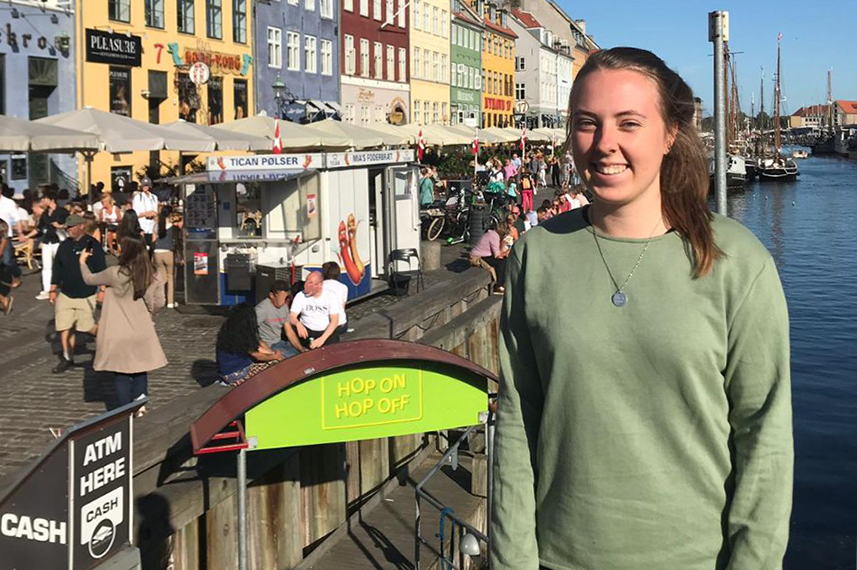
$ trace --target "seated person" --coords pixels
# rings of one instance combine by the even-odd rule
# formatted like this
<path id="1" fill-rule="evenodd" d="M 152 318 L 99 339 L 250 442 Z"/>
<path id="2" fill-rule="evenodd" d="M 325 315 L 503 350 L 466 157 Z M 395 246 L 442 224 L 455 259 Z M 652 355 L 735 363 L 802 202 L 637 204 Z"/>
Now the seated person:
<path id="1" fill-rule="evenodd" d="M 216 357 L 218 374 L 223 385 L 237 385 L 264 368 L 271 362 L 280 360 L 284 357 L 280 351 L 274 351 L 263 341 L 258 337 L 258 328 L 255 309 L 250 306 L 242 304 L 235 307 L 232 312 L 219 330 L 216 345 Z"/>
<path id="2" fill-rule="evenodd" d="M 486 231 L 471 251 L 470 256 L 471 264 L 489 269 L 495 279 L 495 293 L 504 293 L 504 282 L 506 258 L 511 250 L 503 246 L 504 239 L 508 233 L 508 226 L 504 223 L 500 223 L 496 229 L 492 228 Z"/>
<path id="3" fill-rule="evenodd" d="M 341 272 L 339 263 L 331 261 L 323 264 L 322 269 L 322 273 L 324 278 L 323 285 L 323 289 L 333 294 L 341 303 L 341 310 L 339 314 L 339 325 L 336 333 L 340 336 L 347 332 L 347 319 L 345 309 L 348 298 L 348 289 L 347 285 L 339 280 Z"/>
<path id="4" fill-rule="evenodd" d="M 305 282 L 303 291 L 295 295 L 290 310 L 289 326 L 286 331 L 289 340 L 294 348 L 302 352 L 311 349 L 319 348 L 325 344 L 338 342 L 339 338 L 337 330 L 341 304 L 334 294 L 324 290 L 322 272 L 314 271 L 308 276 Z"/>
<path id="5" fill-rule="evenodd" d="M 256 305 L 255 310 L 258 327 L 258 336 L 273 351 L 279 351 L 287 358 L 299 352 L 282 337 L 289 318 L 290 285 L 284 280 L 275 280 L 271 287 L 268 296 Z"/>

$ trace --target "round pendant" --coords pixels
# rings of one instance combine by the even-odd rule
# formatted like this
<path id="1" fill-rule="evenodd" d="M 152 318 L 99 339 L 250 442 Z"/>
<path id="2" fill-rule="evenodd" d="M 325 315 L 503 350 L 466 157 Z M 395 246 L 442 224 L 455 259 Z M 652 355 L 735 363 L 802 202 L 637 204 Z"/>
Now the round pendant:
<path id="1" fill-rule="evenodd" d="M 618 291 L 612 295 L 612 303 L 617 307 L 622 307 L 626 304 L 627 300 L 626 294 L 620 291 Z"/>

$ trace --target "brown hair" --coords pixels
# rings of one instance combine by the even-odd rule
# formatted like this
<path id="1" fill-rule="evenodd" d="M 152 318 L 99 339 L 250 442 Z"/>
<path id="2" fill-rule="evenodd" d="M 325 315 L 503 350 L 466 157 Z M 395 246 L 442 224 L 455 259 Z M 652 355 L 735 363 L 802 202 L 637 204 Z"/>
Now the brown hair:
<path id="1" fill-rule="evenodd" d="M 695 107 L 693 92 L 684 80 L 653 53 L 638 48 L 617 47 L 591 55 L 576 76 L 569 100 L 569 117 L 573 117 L 575 95 L 580 89 L 581 80 L 591 73 L 600 70 L 618 70 L 623 69 L 636 71 L 651 79 L 656 85 L 660 96 L 661 114 L 669 132 L 674 133 L 675 139 L 663 160 L 660 171 L 663 216 L 669 224 L 681 237 L 692 253 L 694 278 L 702 277 L 709 273 L 714 263 L 723 253 L 715 244 L 711 222 L 713 218 L 707 203 L 709 184 L 707 159 L 693 122 Z M 566 145 L 570 144 L 573 121 L 568 120 Z"/>
<path id="2" fill-rule="evenodd" d="M 134 290 L 134 300 L 142 298 L 154 279 L 153 267 L 144 241 L 140 236 L 126 235 L 120 239 L 121 255 L 119 260 L 120 270 L 130 276 Z"/>

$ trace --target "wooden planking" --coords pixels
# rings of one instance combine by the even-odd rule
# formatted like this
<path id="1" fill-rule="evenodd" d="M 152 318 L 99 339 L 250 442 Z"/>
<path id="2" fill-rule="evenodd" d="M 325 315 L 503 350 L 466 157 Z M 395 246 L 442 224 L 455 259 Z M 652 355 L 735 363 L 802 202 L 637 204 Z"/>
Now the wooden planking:
<path id="1" fill-rule="evenodd" d="M 337 528 L 346 518 L 345 457 L 345 448 L 343 444 L 328 444 L 303 447 L 300 456 L 301 491 L 302 495 L 302 517 L 304 529 L 304 546 L 311 544 Z"/>
<path id="2" fill-rule="evenodd" d="M 249 552 L 249 567 L 260 570 L 276 570 L 292 568 L 302 559 L 303 535 L 301 524 L 301 515 L 300 470 L 297 460 L 276 467 L 248 488 Z"/>
<path id="3" fill-rule="evenodd" d="M 233 570 L 237 567 L 238 557 L 237 546 L 238 542 L 237 529 L 237 496 L 234 494 L 225 500 L 217 504 L 205 514 L 205 537 L 206 559 L 205 570 Z"/>
<path id="4" fill-rule="evenodd" d="M 169 567 L 175 570 L 200 570 L 199 551 L 199 526 L 200 520 L 198 517 L 177 531 L 171 538 L 172 547 L 170 557 L 169 564 L 162 567 Z M 158 568 L 163 566 L 152 566 Z"/>
<path id="5" fill-rule="evenodd" d="M 361 494 L 365 495 L 376 491 L 390 476 L 388 441 L 387 437 L 382 439 L 364 440 L 359 442 L 360 464 L 360 488 Z"/>

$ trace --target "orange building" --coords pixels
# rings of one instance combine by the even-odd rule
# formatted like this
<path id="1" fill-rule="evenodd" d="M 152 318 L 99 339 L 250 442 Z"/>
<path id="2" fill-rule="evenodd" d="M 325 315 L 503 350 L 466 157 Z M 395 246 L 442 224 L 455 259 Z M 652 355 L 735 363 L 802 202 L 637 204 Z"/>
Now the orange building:
<path id="1" fill-rule="evenodd" d="M 482 54 L 482 127 L 500 126 L 505 127 L 513 125 L 514 102 L 515 42 L 517 35 L 508 27 L 508 12 L 490 3 L 474 2 L 473 8 L 481 15 L 485 27 L 483 35 Z"/>

